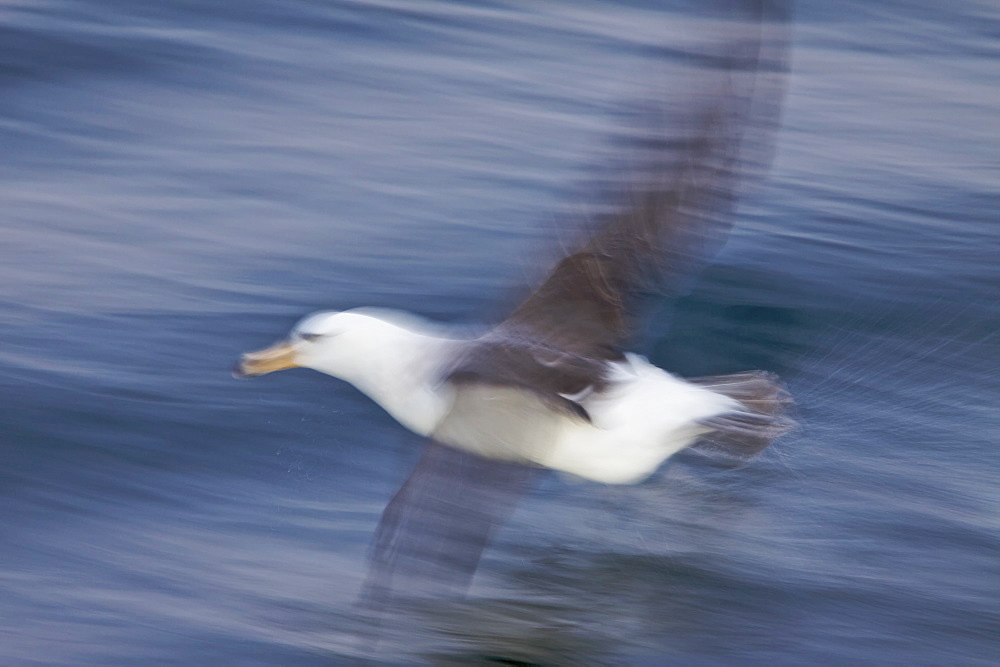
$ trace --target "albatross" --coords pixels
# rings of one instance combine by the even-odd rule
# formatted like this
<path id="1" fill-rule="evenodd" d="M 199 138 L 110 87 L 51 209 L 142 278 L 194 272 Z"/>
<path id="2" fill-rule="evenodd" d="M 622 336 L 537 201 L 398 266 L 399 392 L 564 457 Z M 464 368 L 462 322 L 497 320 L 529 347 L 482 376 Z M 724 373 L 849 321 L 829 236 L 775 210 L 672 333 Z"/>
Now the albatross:
<path id="1" fill-rule="evenodd" d="M 729 89 L 693 114 L 686 130 L 668 140 L 652 131 L 642 143 L 642 156 L 614 209 L 587 225 L 531 293 L 506 318 L 471 335 L 403 312 L 366 308 L 319 312 L 304 317 L 279 344 L 242 356 L 233 372 L 239 377 L 258 376 L 290 368 L 309 368 L 350 383 L 373 400 L 402 426 L 430 443 L 415 471 L 384 512 L 371 553 L 375 576 L 390 576 L 407 549 L 421 562 L 448 561 L 438 568 L 465 586 L 491 533 L 504 519 L 536 469 L 550 469 L 603 484 L 636 484 L 650 477 L 668 459 L 686 448 L 747 462 L 793 425 L 785 414 L 790 398 L 774 373 L 756 370 L 702 378 L 680 378 L 627 348 L 639 330 L 643 303 L 652 289 L 673 285 L 718 244 L 729 223 L 718 222 L 732 205 L 741 167 L 740 145 L 747 121 L 732 110 L 740 105 Z M 755 63 L 731 61 L 722 67 L 727 82 L 734 71 L 753 72 Z"/>

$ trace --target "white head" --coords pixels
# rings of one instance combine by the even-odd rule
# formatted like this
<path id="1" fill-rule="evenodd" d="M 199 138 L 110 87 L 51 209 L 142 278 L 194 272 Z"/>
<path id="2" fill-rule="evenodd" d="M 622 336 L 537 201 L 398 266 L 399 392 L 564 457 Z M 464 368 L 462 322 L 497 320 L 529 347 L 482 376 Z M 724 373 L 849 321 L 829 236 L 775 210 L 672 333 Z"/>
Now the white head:
<path id="1" fill-rule="evenodd" d="M 446 346 L 452 341 L 430 335 L 428 326 L 417 318 L 396 312 L 365 309 L 342 312 L 320 312 L 304 318 L 291 331 L 288 339 L 264 350 L 243 355 L 233 372 L 236 377 L 261 375 L 286 368 L 305 367 L 320 371 L 351 383 L 378 403 L 406 427 L 427 436 L 451 406 L 452 394 L 437 382 L 443 342 Z"/>
<path id="2" fill-rule="evenodd" d="M 326 311 L 310 315 L 301 320 L 291 331 L 288 338 L 266 349 L 243 355 L 234 372 L 238 377 L 255 376 L 289 368 L 300 367 L 311 368 L 350 381 L 367 367 L 366 360 L 371 354 L 378 354 L 379 348 L 386 344 L 399 327 L 375 316 L 355 311 Z"/>

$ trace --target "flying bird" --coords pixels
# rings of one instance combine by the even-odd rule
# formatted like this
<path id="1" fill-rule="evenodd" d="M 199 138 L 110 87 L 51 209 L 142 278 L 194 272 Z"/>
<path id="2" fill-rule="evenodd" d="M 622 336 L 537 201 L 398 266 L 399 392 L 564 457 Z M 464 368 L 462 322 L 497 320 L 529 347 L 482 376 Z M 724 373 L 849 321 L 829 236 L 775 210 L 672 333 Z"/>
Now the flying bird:
<path id="1" fill-rule="evenodd" d="M 458 588 L 466 586 L 493 531 L 502 523 L 539 469 L 551 469 L 604 484 L 636 484 L 651 476 L 669 457 L 687 448 L 744 461 L 753 458 L 793 424 L 784 414 L 790 399 L 775 375 L 761 370 L 684 380 L 627 349 L 639 332 L 645 294 L 672 289 L 718 246 L 746 164 L 747 97 L 758 100 L 763 91 L 754 75 L 762 57 L 759 38 L 750 48 L 712 65 L 721 83 L 669 138 L 657 128 L 637 133 L 636 163 L 611 210 L 586 224 L 541 282 L 505 319 L 472 335 L 401 312 L 365 308 L 309 314 L 278 345 L 243 355 L 233 373 L 244 378 L 302 366 L 354 384 L 403 426 L 429 442 L 414 472 L 385 510 L 372 547 L 369 592 L 405 587 L 401 580 Z M 746 96 L 733 89 L 736 72 L 752 78 L 756 89 Z"/>

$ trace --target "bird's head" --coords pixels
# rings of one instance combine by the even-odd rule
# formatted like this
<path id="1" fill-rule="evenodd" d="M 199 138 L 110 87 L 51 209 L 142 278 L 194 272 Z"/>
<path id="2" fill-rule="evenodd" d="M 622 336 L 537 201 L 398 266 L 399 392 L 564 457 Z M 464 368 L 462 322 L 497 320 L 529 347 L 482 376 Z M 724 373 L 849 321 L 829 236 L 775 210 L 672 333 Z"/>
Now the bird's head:
<path id="1" fill-rule="evenodd" d="M 265 349 L 244 354 L 233 369 L 233 376 L 243 378 L 262 375 L 281 370 L 299 367 L 309 368 L 343 378 L 357 365 L 359 355 L 363 355 L 368 343 L 386 324 L 373 316 L 349 311 L 325 311 L 307 316 L 294 327 L 287 338 Z"/>

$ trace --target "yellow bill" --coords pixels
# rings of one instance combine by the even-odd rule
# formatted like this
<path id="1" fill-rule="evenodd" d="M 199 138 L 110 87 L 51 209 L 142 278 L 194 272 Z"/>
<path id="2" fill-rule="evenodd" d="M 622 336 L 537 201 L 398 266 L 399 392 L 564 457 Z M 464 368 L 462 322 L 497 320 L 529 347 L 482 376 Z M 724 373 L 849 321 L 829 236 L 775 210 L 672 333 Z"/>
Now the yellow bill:
<path id="1" fill-rule="evenodd" d="M 245 353 L 233 369 L 233 377 L 242 378 L 263 375 L 268 373 L 300 366 L 295 361 L 297 346 L 289 341 L 283 341 L 260 351 Z"/>

